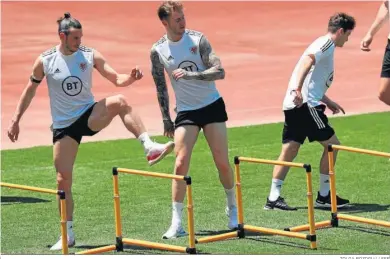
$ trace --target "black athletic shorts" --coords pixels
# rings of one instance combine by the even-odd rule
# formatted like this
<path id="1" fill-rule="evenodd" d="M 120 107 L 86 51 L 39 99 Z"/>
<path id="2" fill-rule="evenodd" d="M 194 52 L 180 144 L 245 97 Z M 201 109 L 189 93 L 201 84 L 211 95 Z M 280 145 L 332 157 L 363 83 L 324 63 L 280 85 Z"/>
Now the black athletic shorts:
<path id="1" fill-rule="evenodd" d="M 213 123 L 226 122 L 228 118 L 224 101 L 222 97 L 221 97 L 214 102 L 202 108 L 196 110 L 184 111 L 179 112 L 175 120 L 175 128 L 186 125 L 194 125 L 200 127 L 198 128 L 203 128 L 205 125 Z"/>
<path id="2" fill-rule="evenodd" d="M 92 136 L 99 132 L 93 131 L 88 127 L 88 120 L 92 112 L 93 108 L 96 104 L 96 101 L 92 106 L 81 115 L 74 123 L 69 126 L 65 128 L 57 129 L 53 129 L 53 144 L 57 141 L 65 137 L 65 136 L 69 136 L 75 140 L 80 144 L 81 142 L 82 136 Z"/>
<path id="3" fill-rule="evenodd" d="M 303 144 L 307 136 L 310 142 L 317 141 L 325 141 L 331 138 L 335 133 L 334 129 L 330 125 L 327 117 L 325 114 L 326 105 L 321 105 L 314 107 L 309 107 L 305 102 L 301 107 L 288 110 L 284 110 L 285 120 L 282 137 L 282 143 L 287 143 L 293 141 Z"/>
<path id="4" fill-rule="evenodd" d="M 381 74 L 381 78 L 390 78 L 390 39 L 388 39 L 388 41 L 387 45 L 385 49 L 382 65 Z"/>

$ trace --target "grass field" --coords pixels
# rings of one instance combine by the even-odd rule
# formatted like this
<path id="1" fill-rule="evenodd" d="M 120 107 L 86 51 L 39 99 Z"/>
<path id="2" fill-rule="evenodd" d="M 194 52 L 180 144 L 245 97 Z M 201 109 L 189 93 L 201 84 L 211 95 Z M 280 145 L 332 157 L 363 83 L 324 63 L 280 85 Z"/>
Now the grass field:
<path id="1" fill-rule="evenodd" d="M 69 249 L 71 253 L 114 243 L 115 235 L 111 170 L 113 166 L 167 173 L 172 171 L 174 160 L 173 154 L 152 168 L 147 165 L 140 143 L 134 139 L 82 144 L 75 167 L 73 193 L 75 204 L 74 228 L 76 235 L 76 247 Z M 309 250 L 309 241 L 276 236 L 252 235 L 240 240 L 236 239 L 213 243 L 196 245 L 200 253 L 215 254 L 390 254 L 390 229 L 342 221 L 339 228 L 317 230 L 318 250 Z M 48 247 L 56 241 L 60 233 L 57 205 L 54 196 L 10 189 L 1 188 L 1 244 L 2 254 L 50 254 Z M 149 178 L 131 175 L 119 175 L 123 232 L 124 237 L 182 245 L 186 246 L 187 238 L 167 241 L 161 240 L 161 236 L 169 226 L 171 217 L 170 180 Z M 336 177 L 338 194 L 351 200 L 353 207 L 341 211 L 348 214 L 390 221 L 390 159 L 340 152 L 336 169 Z M 242 184 L 244 200 L 244 219 L 247 224 L 280 229 L 307 223 L 305 172 L 301 169 L 291 169 L 281 192 L 290 204 L 299 208 L 297 212 L 264 211 L 263 207 L 269 191 L 273 166 L 265 165 L 242 164 Z M 225 197 L 205 139 L 201 133 L 193 154 L 190 172 L 193 182 L 195 222 L 195 231 L 198 237 L 227 229 L 227 218 L 224 213 Z M 55 174 L 52 164 L 52 147 L 39 147 L 30 149 L 2 151 L 2 181 L 55 189 Z M 343 145 L 390 152 L 390 112 L 330 119 Z M 229 129 L 229 144 L 231 161 L 237 155 L 270 159 L 277 159 L 280 149 L 280 135 L 282 124 L 264 125 Z M 319 161 L 322 149 L 318 143 L 305 143 L 295 161 L 312 164 L 313 170 L 314 200 L 319 184 Z M 137 254 L 167 254 L 167 252 L 130 247 L 124 253 Z M 329 220 L 331 212 L 315 209 L 315 221 Z M 166 140 L 158 136 L 157 140 Z"/>

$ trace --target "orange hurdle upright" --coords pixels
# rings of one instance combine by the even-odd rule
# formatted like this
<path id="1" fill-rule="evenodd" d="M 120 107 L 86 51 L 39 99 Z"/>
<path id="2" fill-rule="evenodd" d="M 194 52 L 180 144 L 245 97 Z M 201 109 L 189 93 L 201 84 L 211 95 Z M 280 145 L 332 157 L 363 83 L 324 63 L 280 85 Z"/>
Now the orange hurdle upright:
<path id="1" fill-rule="evenodd" d="M 390 158 L 390 153 L 381 152 L 372 150 L 364 149 L 357 148 L 339 145 L 335 145 L 329 144 L 328 147 L 329 173 L 330 183 L 331 205 L 331 220 L 324 221 L 316 223 L 316 227 L 326 227 L 324 226 L 338 227 L 339 223 L 339 220 L 353 221 L 354 222 L 369 224 L 386 227 L 390 227 L 390 222 L 386 221 L 372 219 L 344 214 L 338 213 L 337 209 L 336 186 L 335 174 L 334 159 L 334 150 L 346 151 L 349 152 L 383 157 Z M 288 230 L 296 232 L 303 231 L 308 229 L 307 225 L 291 228 Z"/>
<path id="2" fill-rule="evenodd" d="M 297 163 L 273 160 L 260 159 L 236 156 L 234 159 L 235 169 L 236 191 L 237 199 L 238 227 L 237 231 L 233 231 L 228 233 L 201 238 L 197 240 L 197 243 L 205 243 L 223 240 L 236 237 L 245 238 L 245 231 L 269 234 L 282 236 L 303 239 L 310 241 L 310 245 L 311 249 L 317 249 L 314 215 L 314 209 L 312 189 L 311 164 Z M 287 229 L 281 230 L 255 226 L 244 224 L 244 217 L 242 199 L 241 179 L 240 170 L 240 162 L 247 162 L 251 163 L 275 165 L 302 168 L 306 170 L 307 190 L 308 214 L 308 226 L 309 234 L 297 233 L 292 232 Z"/>
<path id="3" fill-rule="evenodd" d="M 49 189 L 30 186 L 14 184 L 2 182 L 0 182 L 0 186 L 2 187 L 6 187 L 16 189 L 24 190 L 43 193 L 58 195 L 60 199 L 61 221 L 61 225 L 62 247 L 62 253 L 64 254 L 68 254 L 67 230 L 67 228 L 66 224 L 67 222 L 66 215 L 66 205 L 65 192 L 61 190 L 55 190 Z"/>
<path id="4" fill-rule="evenodd" d="M 116 240 L 115 245 L 110 245 L 98 248 L 82 251 L 75 254 L 95 254 L 117 250 L 115 251 L 119 252 L 123 251 L 123 244 L 138 246 L 155 249 L 192 254 L 196 254 L 194 226 L 193 205 L 191 181 L 191 177 L 187 176 L 183 176 L 161 173 L 152 172 L 130 169 L 120 168 L 114 167 L 112 171 L 113 173 L 114 205 Z M 186 189 L 187 195 L 188 226 L 189 240 L 189 246 L 185 247 L 141 240 L 123 238 L 122 233 L 122 227 L 120 209 L 120 202 L 118 173 L 130 174 L 151 177 L 170 179 L 185 181 L 187 185 Z"/>

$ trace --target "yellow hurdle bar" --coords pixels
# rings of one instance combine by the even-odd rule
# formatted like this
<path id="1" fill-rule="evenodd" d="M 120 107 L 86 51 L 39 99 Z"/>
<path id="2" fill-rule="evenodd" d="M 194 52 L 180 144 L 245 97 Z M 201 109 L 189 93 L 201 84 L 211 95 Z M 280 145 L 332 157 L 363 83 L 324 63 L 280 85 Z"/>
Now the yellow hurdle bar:
<path id="1" fill-rule="evenodd" d="M 111 251 L 116 250 L 116 246 L 114 245 L 110 245 L 108 246 L 102 247 L 88 250 L 80 252 L 75 253 L 75 254 L 80 255 L 89 255 L 102 253 Z"/>
<path id="2" fill-rule="evenodd" d="M 241 179 L 240 171 L 239 162 L 238 160 L 235 160 L 235 169 L 236 187 L 236 191 L 237 199 L 236 199 L 238 211 L 238 223 L 241 227 L 244 223 L 243 210 L 242 198 Z"/>
<path id="3" fill-rule="evenodd" d="M 153 242 L 139 240 L 124 238 L 122 240 L 124 244 L 141 246 L 142 247 L 158 249 L 162 250 L 166 250 L 175 252 L 179 252 L 186 253 L 187 248 L 179 246 L 164 244 Z"/>
<path id="4" fill-rule="evenodd" d="M 310 246 L 313 250 L 317 248 L 315 231 L 314 210 L 311 171 L 311 165 L 307 164 L 263 159 L 236 156 L 234 157 L 235 171 L 235 178 L 236 194 L 238 225 L 237 231 L 201 238 L 197 240 L 197 243 L 205 243 L 223 240 L 236 237 L 245 238 L 245 230 L 262 233 L 278 235 L 289 237 L 293 237 L 302 239 L 306 239 L 310 241 Z M 304 226 L 281 230 L 253 226 L 244 224 L 241 178 L 240 167 L 240 161 L 253 163 L 275 165 L 293 167 L 302 168 L 306 170 L 307 190 L 308 216 L 308 220 L 309 224 Z M 308 235 L 301 233 L 296 233 L 290 229 L 301 229 L 304 228 L 310 232 Z"/>
<path id="5" fill-rule="evenodd" d="M 66 214 L 66 203 L 65 192 L 61 190 L 55 190 L 44 188 L 30 186 L 0 182 L 0 186 L 2 187 L 6 187 L 16 189 L 31 191 L 50 194 L 54 194 L 59 196 L 60 200 L 60 216 L 61 220 L 60 222 L 61 226 L 62 248 L 62 253 L 64 254 L 68 254 L 67 230 L 67 226 L 66 225 L 67 221 Z"/>
<path id="6" fill-rule="evenodd" d="M 288 228 L 286 228 L 287 231 L 296 232 L 306 231 L 310 229 L 310 225 L 308 224 L 300 226 L 299 226 Z M 331 220 L 325 220 L 327 221 L 323 221 L 315 223 L 315 227 L 316 229 L 331 226 Z"/>
<path id="7" fill-rule="evenodd" d="M 337 208 L 336 189 L 335 178 L 334 155 L 334 150 L 338 150 L 350 152 L 354 153 L 370 155 L 382 157 L 390 158 L 390 153 L 382 152 L 371 150 L 351 147 L 345 146 L 328 144 L 328 149 L 329 170 L 330 180 L 331 205 L 332 218 L 331 223 L 332 227 L 337 227 L 339 219 L 350 221 L 375 225 L 386 227 L 390 227 L 390 221 L 385 221 L 366 218 L 355 216 L 348 215 L 344 214 L 338 214 Z"/>
<path id="8" fill-rule="evenodd" d="M 386 227 L 390 227 L 390 222 L 379 220 L 369 219 L 361 217 L 354 216 L 343 214 L 339 214 L 338 213 L 337 218 L 340 219 L 357 222 L 371 224 Z"/>
<path id="9" fill-rule="evenodd" d="M 356 148 L 346 146 L 336 145 L 330 145 L 333 149 L 347 151 L 357 153 L 366 154 L 376 156 L 378 156 L 390 158 L 390 153 L 376 151 L 372 150 Z"/>
<path id="10" fill-rule="evenodd" d="M 197 242 L 198 243 L 206 243 L 218 241 L 227 239 L 236 237 L 238 236 L 237 231 L 233 231 L 235 232 L 232 232 L 216 235 L 208 237 L 198 239 Z"/>
<path id="11" fill-rule="evenodd" d="M 195 249 L 195 238 L 194 223 L 193 204 L 192 192 L 192 188 L 190 184 L 187 184 L 186 190 L 187 192 L 187 212 L 188 210 L 187 216 L 188 220 L 189 240 L 189 248 L 194 249 Z"/>
<path id="12" fill-rule="evenodd" d="M 123 244 L 136 245 L 149 248 L 194 254 L 196 253 L 195 242 L 194 220 L 193 207 L 193 203 L 191 183 L 191 177 L 144 171 L 114 167 L 112 170 L 113 176 L 114 212 L 115 219 L 116 241 L 116 245 L 111 245 L 99 248 L 97 248 L 80 252 L 77 254 L 96 254 L 108 251 L 115 250 L 119 252 L 123 250 Z M 189 243 L 189 247 L 185 247 L 170 245 L 162 243 L 131 239 L 122 237 L 122 228 L 120 208 L 119 181 L 118 173 L 122 173 L 138 175 L 152 177 L 170 179 L 185 181 L 187 185 L 186 189 L 187 199 L 188 221 Z"/>
<path id="13" fill-rule="evenodd" d="M 282 161 L 272 160 L 260 159 L 245 157 L 238 157 L 239 161 L 255 163 L 268 164 L 284 166 L 292 167 L 303 168 L 305 167 L 305 164 L 301 163 L 288 162 Z"/>
<path id="14" fill-rule="evenodd" d="M 23 185 L 14 184 L 1 182 L 0 185 L 0 186 L 5 187 L 13 188 L 16 189 L 27 190 L 37 192 L 52 194 L 58 194 L 58 191 L 56 190 L 48 189 L 44 188 L 34 187 Z"/>
<path id="15" fill-rule="evenodd" d="M 147 176 L 161 178 L 165 178 L 179 180 L 184 180 L 184 176 L 167 174 L 163 173 L 158 173 L 145 171 L 129 169 L 121 168 L 117 168 L 117 171 L 121 173 L 125 173 L 130 174 Z"/>
<path id="16" fill-rule="evenodd" d="M 291 237 L 303 239 L 307 239 L 307 235 L 302 233 L 298 233 L 280 230 L 273 229 L 261 227 L 258 227 L 250 225 L 246 225 L 245 224 L 244 229 L 249 231 L 263 233 L 267 234 L 278 235 L 282 236 Z"/>

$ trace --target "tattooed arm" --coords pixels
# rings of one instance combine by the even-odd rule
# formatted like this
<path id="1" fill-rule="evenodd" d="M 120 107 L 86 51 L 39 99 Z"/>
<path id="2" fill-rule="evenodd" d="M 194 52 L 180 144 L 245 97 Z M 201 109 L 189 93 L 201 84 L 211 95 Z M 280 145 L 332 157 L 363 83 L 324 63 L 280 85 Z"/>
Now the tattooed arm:
<path id="1" fill-rule="evenodd" d="M 160 61 L 158 52 L 153 47 L 150 54 L 151 64 L 152 62 L 152 68 L 151 72 L 156 86 L 158 100 L 163 120 L 164 124 L 164 136 L 173 137 L 174 126 L 170 116 L 169 107 L 169 97 L 164 72 L 164 67 Z"/>
<path id="2" fill-rule="evenodd" d="M 199 51 L 203 62 L 207 68 L 204 72 L 194 72 L 186 71 L 182 69 L 178 69 L 172 72 L 173 77 L 177 80 L 181 78 L 188 80 L 194 80 L 213 81 L 217 80 L 224 79 L 225 75 L 225 71 L 221 63 L 220 59 L 214 52 L 208 40 L 205 36 L 202 36 L 199 45 Z"/>

